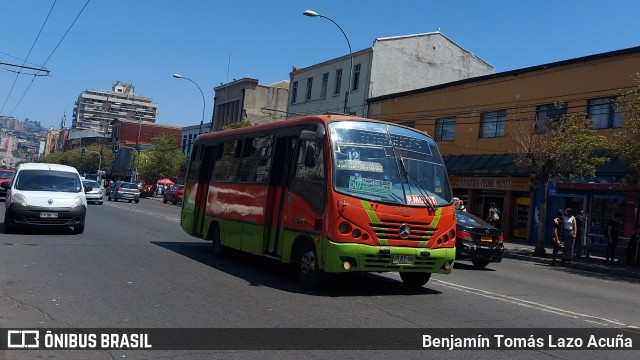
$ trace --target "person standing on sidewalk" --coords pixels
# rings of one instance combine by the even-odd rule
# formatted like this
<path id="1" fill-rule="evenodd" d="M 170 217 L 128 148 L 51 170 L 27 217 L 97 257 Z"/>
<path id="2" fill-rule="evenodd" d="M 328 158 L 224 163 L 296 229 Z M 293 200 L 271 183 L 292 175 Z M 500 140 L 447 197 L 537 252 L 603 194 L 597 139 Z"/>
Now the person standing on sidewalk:
<path id="1" fill-rule="evenodd" d="M 554 247 L 552 255 L 552 266 L 556 266 L 556 260 L 558 252 L 564 249 L 564 244 L 562 240 L 563 218 L 563 212 L 559 211 L 557 215 L 553 220 L 553 235 Z"/>
<path id="2" fill-rule="evenodd" d="M 573 212 L 571 208 L 567 208 L 566 207 L 562 224 L 564 248 L 563 255 L 561 260 L 561 264 L 564 265 L 568 262 L 571 262 L 573 257 L 573 247 L 575 242 L 577 229 L 576 219 L 573 215 Z"/>
<path id="3" fill-rule="evenodd" d="M 607 247 L 605 257 L 605 261 L 609 263 L 614 263 L 615 253 L 617 245 L 619 232 L 620 220 L 619 222 L 620 215 L 619 213 L 615 213 L 612 219 L 608 222 L 606 235 L 607 241 Z"/>

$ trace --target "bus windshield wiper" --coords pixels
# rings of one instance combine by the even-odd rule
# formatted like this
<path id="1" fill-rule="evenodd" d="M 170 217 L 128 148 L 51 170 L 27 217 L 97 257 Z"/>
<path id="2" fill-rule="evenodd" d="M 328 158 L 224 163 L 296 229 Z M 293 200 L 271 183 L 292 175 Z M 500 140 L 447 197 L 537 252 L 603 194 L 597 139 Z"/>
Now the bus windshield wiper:
<path id="1" fill-rule="evenodd" d="M 404 178 L 411 181 L 416 187 L 420 193 L 420 194 L 424 199 L 425 204 L 432 210 L 435 210 L 437 207 L 437 205 L 433 199 L 429 196 L 429 192 L 412 176 L 410 172 L 408 172 L 404 163 L 404 157 L 397 157 L 398 162 L 400 165 L 403 174 L 402 174 Z M 409 184 L 409 191 L 411 191 L 411 187 Z"/>

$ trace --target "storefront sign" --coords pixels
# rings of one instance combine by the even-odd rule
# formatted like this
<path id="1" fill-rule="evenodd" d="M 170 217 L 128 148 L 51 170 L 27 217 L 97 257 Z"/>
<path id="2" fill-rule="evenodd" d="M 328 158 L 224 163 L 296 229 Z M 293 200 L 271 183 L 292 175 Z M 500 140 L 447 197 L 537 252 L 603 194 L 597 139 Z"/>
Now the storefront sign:
<path id="1" fill-rule="evenodd" d="M 499 190 L 522 191 L 530 191 L 530 182 L 528 178 L 495 177 L 450 177 L 451 186 L 454 188 L 483 189 Z"/>

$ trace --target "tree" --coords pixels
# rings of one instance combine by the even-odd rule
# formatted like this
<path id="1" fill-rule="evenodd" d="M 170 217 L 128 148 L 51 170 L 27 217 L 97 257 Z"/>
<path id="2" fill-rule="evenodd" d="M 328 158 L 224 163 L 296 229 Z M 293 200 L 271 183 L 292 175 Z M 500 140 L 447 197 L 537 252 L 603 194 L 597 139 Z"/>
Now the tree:
<path id="1" fill-rule="evenodd" d="M 224 130 L 227 130 L 241 128 L 251 126 L 253 125 L 251 121 L 247 120 L 243 120 L 241 121 L 233 122 L 227 125 L 225 125 L 221 128 Z"/>
<path id="2" fill-rule="evenodd" d="M 99 166 L 103 169 L 109 169 L 115 158 L 109 147 L 101 144 L 93 144 L 85 147 L 85 156 L 81 157 L 81 147 L 76 148 L 62 153 L 57 152 L 49 154 L 42 159 L 42 162 L 47 163 L 52 163 L 73 166 L 81 173 L 96 174 Z"/>
<path id="3" fill-rule="evenodd" d="M 187 159 L 182 153 L 179 147 L 176 147 L 176 138 L 166 134 L 162 134 L 152 139 L 152 142 L 155 147 L 155 150 L 146 150 L 141 153 L 139 159 L 134 159 L 134 161 L 139 161 L 138 166 L 138 170 L 141 178 L 146 180 L 154 185 L 158 179 L 175 177 L 179 172 L 180 168 Z"/>
<path id="4" fill-rule="evenodd" d="M 545 231 L 548 190 L 548 182 L 552 180 L 557 181 L 569 179 L 571 181 L 589 176 L 594 178 L 597 166 L 606 162 L 607 158 L 593 157 L 593 150 L 606 148 L 606 137 L 597 134 L 592 128 L 592 121 L 584 114 L 563 115 L 559 120 L 552 120 L 547 123 L 547 132 L 538 135 L 530 122 L 524 122 L 514 126 L 516 130 L 515 141 L 516 165 L 531 169 L 530 178 L 533 186 L 541 195 L 540 208 L 536 208 L 534 213 L 538 226 L 535 254 L 540 255 L 545 254 Z"/>
<path id="5" fill-rule="evenodd" d="M 636 182 L 640 181 L 640 73 L 636 73 L 633 87 L 626 92 L 619 92 L 618 100 L 616 105 L 622 109 L 623 114 L 624 130 L 619 132 L 615 135 L 612 147 L 620 159 L 629 166 L 632 172 L 625 177 L 625 182 Z"/>

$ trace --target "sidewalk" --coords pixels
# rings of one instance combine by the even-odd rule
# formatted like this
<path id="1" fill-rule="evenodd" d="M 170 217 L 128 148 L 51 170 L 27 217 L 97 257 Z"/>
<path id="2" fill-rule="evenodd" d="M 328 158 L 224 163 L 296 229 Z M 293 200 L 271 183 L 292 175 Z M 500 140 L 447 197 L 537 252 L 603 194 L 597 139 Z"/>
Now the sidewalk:
<path id="1" fill-rule="evenodd" d="M 564 268 L 575 269 L 591 272 L 640 280 L 640 266 L 628 266 L 617 262 L 613 264 L 606 263 L 603 257 L 600 257 L 591 255 L 588 259 L 584 256 L 578 257 L 574 257 L 572 263 L 567 263 Z M 510 258 L 540 263 L 545 264 L 551 267 L 552 261 L 551 257 L 553 248 L 546 248 L 546 254 L 542 257 L 534 256 L 535 245 L 531 243 L 512 241 L 504 241 L 504 258 Z M 557 269 L 564 269 L 558 265 L 560 264 L 561 253 L 558 254 Z"/>

